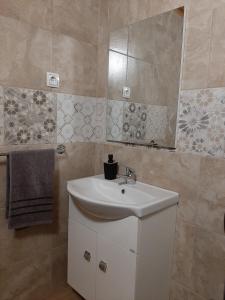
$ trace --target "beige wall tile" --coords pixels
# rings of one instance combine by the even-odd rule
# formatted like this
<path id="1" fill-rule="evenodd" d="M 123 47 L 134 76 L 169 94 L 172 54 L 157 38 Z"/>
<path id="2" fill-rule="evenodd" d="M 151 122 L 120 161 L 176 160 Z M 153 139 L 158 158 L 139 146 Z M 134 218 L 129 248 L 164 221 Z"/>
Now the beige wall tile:
<path id="1" fill-rule="evenodd" d="M 107 43 L 108 45 L 109 35 L 109 27 L 108 8 L 108 2 L 111 0 L 99 0 L 99 11 L 98 30 L 98 44 L 102 44 Z"/>
<path id="2" fill-rule="evenodd" d="M 30 299 L 34 300 L 47 299 L 50 292 L 61 284 L 66 283 L 66 270 L 68 213 L 68 196 L 66 190 L 66 182 L 71 179 L 94 175 L 93 164 L 93 155 L 95 147 L 93 143 L 78 143 L 67 145 L 65 154 L 61 156 L 57 156 L 56 165 L 55 181 L 56 181 L 55 187 L 56 193 L 55 199 L 56 219 L 53 225 L 46 226 L 38 226 L 18 231 L 7 230 L 7 221 L 5 218 L 5 205 L 1 201 L 0 216 L 0 278 L 1 300 L 11 300 L 15 299 L 22 300 L 26 300 Z M 0 191 L 5 194 L 5 163 L 3 158 L 0 167 Z M 35 147 L 16 146 L 17 147 L 6 147 L 2 149 L 23 149 L 27 148 L 31 149 Z"/>
<path id="3" fill-rule="evenodd" d="M 201 12 L 207 9 L 207 10 L 211 10 L 215 9 L 220 6 L 225 4 L 225 1 L 223 0 L 213 0 L 215 1 L 207 0 L 197 0 L 199 1 L 193 0 L 184 0 L 186 1 L 186 5 L 189 7 L 192 14 L 201 14 Z"/>
<path id="4" fill-rule="evenodd" d="M 67 144 L 66 149 L 66 154 L 59 157 L 57 162 L 56 169 L 56 187 L 57 191 L 56 194 L 57 208 L 58 232 L 67 232 L 68 222 L 68 196 L 66 188 L 66 184 L 68 180 L 94 175 L 93 162 L 93 152 L 95 148 L 94 143 L 76 143 L 74 144 Z"/>
<path id="5" fill-rule="evenodd" d="M 116 100 L 118 99 L 120 100 L 122 96 L 122 89 L 125 85 L 126 87 L 127 66 L 127 56 L 113 51 L 109 51 L 109 57 L 108 86 L 108 98 L 112 100 Z"/>
<path id="6" fill-rule="evenodd" d="M 128 51 L 128 28 L 127 26 L 120 29 L 114 31 L 110 33 L 109 42 L 109 49 L 127 55 Z"/>
<path id="7" fill-rule="evenodd" d="M 103 163 L 108 153 L 113 152 L 120 162 L 136 169 L 139 180 L 177 191 L 181 194 L 178 215 L 174 271 L 173 275 L 176 281 L 172 296 L 174 300 L 199 300 L 210 299 L 221 300 L 224 282 L 224 250 L 223 221 L 225 192 L 224 187 L 224 174 L 225 166 L 223 160 L 203 159 L 197 156 L 121 146 L 78 144 L 69 146 L 67 154 L 59 159 L 56 172 L 57 190 L 57 223 L 49 229 L 28 230 L 15 235 L 8 231 L 3 209 L 0 210 L 0 287 L 2 299 L 35 300 L 36 296 L 45 295 L 49 281 L 49 263 L 54 276 L 50 278 L 51 282 L 57 284 L 65 280 L 66 250 L 65 246 L 67 229 L 68 201 L 66 191 L 66 180 L 91 175 L 95 173 L 102 173 Z M 5 46 L 0 48 L 0 84 L 32 88 L 45 88 L 45 73 L 50 70 L 59 72 L 62 82 L 61 91 L 72 92 L 93 97 L 97 92 L 99 96 L 106 95 L 107 74 L 106 69 L 107 62 L 108 24 L 107 20 L 108 8 L 104 0 L 98 15 L 96 1 L 71 1 L 71 5 L 62 7 L 62 0 L 54 0 L 54 29 L 58 34 L 54 34 L 53 55 L 51 55 L 52 45 L 52 35 L 50 31 L 52 24 L 52 14 L 49 10 L 51 1 L 43 0 L 1 0 L 0 5 L 0 43 Z M 224 28 L 223 24 L 224 8 L 217 7 L 224 4 L 224 0 L 192 0 L 186 1 L 189 6 L 187 18 L 182 86 L 183 90 L 211 86 L 224 85 L 224 73 L 221 66 L 224 65 Z M 109 21 L 111 30 L 117 29 L 127 24 L 183 5 L 183 0 L 140 0 L 147 5 L 143 6 L 136 0 L 110 0 L 109 5 Z M 5 167 L 3 162 L 0 166 L 0 207 L 4 208 Z M 36 255 L 40 259 L 34 263 L 32 258 Z M 100 45 L 98 49 L 89 43 L 96 45 L 97 39 Z M 98 25 L 96 20 L 98 16 L 103 19 Z M 97 68 L 97 54 L 98 58 L 98 81 L 96 80 Z M 51 248 L 51 256 L 45 255 Z M 96 155 L 93 163 L 94 148 Z M 184 287 L 176 282 L 183 283 Z"/>
<path id="8" fill-rule="evenodd" d="M 51 286 L 51 281 L 50 272 L 46 270 L 42 272 L 36 267 L 34 263 L 34 259 L 30 260 L 31 259 L 26 259 L 19 263 L 7 266 L 7 269 L 0 269 L 0 277 L 1 299 L 4 300 L 11 300 L 15 299 L 24 300 L 32 299 L 37 300 L 41 299 L 42 296 L 47 296 Z"/>
<path id="9" fill-rule="evenodd" d="M 142 173 L 144 178 L 147 179 L 154 184 L 162 186 L 173 190 L 179 192 L 182 199 L 182 196 L 187 197 L 196 197 L 198 184 L 199 172 L 200 161 L 200 157 L 192 155 L 192 156 L 180 154 L 181 153 L 172 153 L 165 151 L 162 153 L 155 151 L 150 154 L 146 149 L 143 160 L 143 170 Z M 144 167 L 149 165 L 149 168 Z"/>
<path id="10" fill-rule="evenodd" d="M 212 11 L 207 9 L 202 11 L 198 14 L 192 13 L 194 12 L 188 9 L 187 16 L 186 29 L 185 33 L 183 65 L 182 74 L 182 80 L 181 85 L 182 89 L 188 89 L 203 88 L 207 87 L 208 76 L 208 72 L 210 49 L 211 34 L 212 18 Z"/>
<path id="11" fill-rule="evenodd" d="M 151 8 L 152 0 L 128 0 L 128 23 L 131 24 L 144 19 L 150 16 L 151 14 Z"/>
<path id="12" fill-rule="evenodd" d="M 207 299 L 203 298 L 195 293 L 191 291 L 187 288 L 175 282 L 172 284 L 171 291 L 170 300 L 205 300 Z"/>
<path id="13" fill-rule="evenodd" d="M 58 65 L 57 66 L 63 81 L 61 90 L 66 91 L 76 91 L 80 94 L 91 96 L 95 95 L 97 67 L 97 51 L 96 46 L 98 41 L 99 4 L 97 0 L 79 1 L 70 1 L 69 5 L 63 1 L 57 0 L 24 0 L 6 1 L 4 0 L 0 2 L 0 43 L 5 46 L 0 48 L 0 61 L 1 65 L 0 76 L 0 84 L 10 86 L 23 87 L 49 90 L 46 85 L 46 72 L 51 71 L 55 68 L 54 61 L 55 56 L 54 54 L 55 48 L 52 42 L 52 31 L 65 34 L 61 36 L 61 46 L 65 41 L 64 39 L 65 35 L 76 39 L 80 42 L 74 42 L 72 47 L 75 51 L 71 53 L 71 48 L 67 49 L 66 56 L 69 61 L 69 69 L 65 62 L 65 68 L 60 65 L 63 60 L 67 61 L 64 56 L 56 51 Z M 71 54 L 70 58 L 67 54 Z"/>
<path id="14" fill-rule="evenodd" d="M 203 158 L 201 164 L 200 172 L 199 189 L 199 202 L 197 203 L 196 220 L 196 224 L 212 232 L 214 231 L 219 234 L 224 234 L 224 225 L 225 203 L 225 189 L 224 185 L 225 177 L 225 161 L 223 160 L 208 158 Z"/>
<path id="15" fill-rule="evenodd" d="M 175 153 L 169 153 L 165 151 L 163 154 L 158 152 L 153 152 L 151 156 L 150 156 L 148 151 L 145 151 L 143 162 L 143 169 L 142 173 L 143 179 L 149 183 L 166 188 L 173 190 L 179 193 L 180 197 L 178 209 L 178 215 L 183 221 L 193 222 L 195 219 L 198 196 L 197 192 L 198 188 L 198 183 L 200 163 L 200 157 L 194 156 L 185 156 L 181 154 Z M 147 165 L 150 168 L 146 168 Z"/>
<path id="16" fill-rule="evenodd" d="M 54 232 L 54 226 L 43 226 L 25 229 L 17 232 L 9 231 L 7 227 L 7 221 L 5 218 L 4 211 L 2 210 L 1 218 L 1 222 L 3 226 L 1 234 L 1 239 L 0 252 L 2 259 L 0 263 L 0 268 L 4 269 L 10 266 L 18 263 L 26 259 L 32 259 L 32 257 L 38 257 L 42 252 L 49 251 L 52 247 L 51 232 Z"/>
<path id="17" fill-rule="evenodd" d="M 194 155 L 186 155 L 178 153 L 171 153 L 167 151 L 158 151 L 146 149 L 142 147 L 133 147 L 107 143 L 109 144 L 95 146 L 96 150 L 95 173 L 102 173 L 103 162 L 106 160 L 108 153 L 113 153 L 115 158 L 121 164 L 127 165 L 134 168 L 137 173 L 138 180 L 179 192 L 180 199 L 176 229 L 176 236 L 173 269 L 173 276 L 174 282 L 171 289 L 171 299 L 174 300 L 203 300 L 210 299 L 221 300 L 223 299 L 225 259 L 225 239 L 222 230 L 224 209 L 218 204 L 223 205 L 224 201 L 224 177 L 225 163 L 223 159 L 202 158 Z M 215 205 L 215 213 L 214 206 L 203 207 L 201 203 L 206 204 Z M 220 215 L 219 222 L 217 222 L 217 213 Z"/>
<path id="18" fill-rule="evenodd" d="M 219 86 L 219 82 L 223 81 L 223 76 L 221 66 L 221 59 L 223 63 L 222 51 L 224 47 L 222 39 L 219 40 L 219 35 L 223 33 L 223 25 L 220 26 L 223 13 L 220 19 L 219 12 L 223 10 L 225 4 L 224 0 L 218 0 L 214 1 L 206 0 L 201 0 L 197 1 L 193 0 L 189 0 L 187 3 L 187 15 L 185 39 L 184 60 L 183 68 L 182 87 L 184 89 L 190 89 Z M 215 16 L 218 13 L 218 18 Z"/>
<path id="19" fill-rule="evenodd" d="M 54 34 L 53 41 L 53 71 L 60 74 L 61 80 L 60 91 L 71 93 L 75 93 L 76 95 L 91 96 L 96 96 L 96 89 L 97 61 L 97 47 L 87 43 L 81 42 L 68 36 L 59 34 Z"/>
<path id="20" fill-rule="evenodd" d="M 151 15 L 161 14 L 161 13 L 178 8 L 179 7 L 184 6 L 187 1 L 188 0 L 152 0 L 151 3 Z"/>
<path id="21" fill-rule="evenodd" d="M 99 97 L 107 97 L 108 85 L 108 43 L 104 44 L 99 44 L 98 47 L 97 52 L 98 50 L 98 54 L 97 65 L 98 63 L 97 70 L 97 87 L 96 96 Z"/>
<path id="22" fill-rule="evenodd" d="M 50 254 L 51 266 L 51 277 L 53 285 L 53 288 L 57 287 L 60 284 L 64 282 L 66 277 L 67 277 L 67 245 L 63 245 L 65 246 L 58 247 L 53 249 Z"/>
<path id="23" fill-rule="evenodd" d="M 179 220 L 177 223 L 176 230 L 176 235 L 174 253 L 173 274 L 172 274 L 174 279 L 185 286 L 190 288 L 191 284 L 192 276 L 192 272 L 193 260 L 195 240 L 195 229 L 193 225 L 190 225 Z"/>
<path id="24" fill-rule="evenodd" d="M 192 281 L 191 288 L 197 293 L 203 297 L 207 299 L 211 299 L 222 300 L 224 295 L 224 284 L 225 276 L 224 272 L 225 268 L 225 237 L 210 233 L 207 232 L 201 229 L 196 228 L 196 240 L 195 244 L 193 260 L 192 277 Z"/>
<path id="25" fill-rule="evenodd" d="M 13 18 L 22 21 L 26 22 L 33 26 L 39 27 L 45 29 L 51 30 L 52 26 L 52 0 L 0 0 L 0 15 Z"/>
<path id="26" fill-rule="evenodd" d="M 157 72 L 157 67 L 151 63 L 140 60 L 134 58 L 128 57 L 127 80 L 127 84 L 131 89 L 131 96 L 130 100 L 134 102 L 139 102 L 147 104 L 156 105 L 165 105 L 165 97 L 164 89 L 155 88 L 160 86 L 162 88 L 161 85 L 160 79 Z M 159 97 L 163 95 L 164 97 Z"/>
<path id="27" fill-rule="evenodd" d="M 188 289 L 184 288 L 182 285 L 175 283 L 177 282 L 172 282 L 171 287 L 170 300 L 189 300 L 189 293 Z"/>
<path id="28" fill-rule="evenodd" d="M 109 3 L 109 25 L 110 31 L 113 31 L 119 28 L 123 27 L 128 24 L 128 0 L 110 0 Z"/>
<path id="29" fill-rule="evenodd" d="M 225 84 L 225 72 L 223 67 L 225 64 L 225 59 L 224 55 L 225 51 L 225 38 L 224 40 L 225 32 L 224 18 L 225 12 L 225 2 L 224 5 L 218 8 L 213 11 L 212 28 L 211 49 L 209 65 L 208 74 L 208 87 L 215 87 L 224 86 Z"/>
<path id="30" fill-rule="evenodd" d="M 55 32 L 70 36 L 80 41 L 88 42 L 95 45 L 97 44 L 98 34 L 98 0 L 85 0 L 87 1 L 79 0 L 67 0 L 66 2 L 63 0 L 53 0 L 53 29 Z"/>
<path id="31" fill-rule="evenodd" d="M 1 67 L 0 72 L 0 85 L 17 86 L 40 89 L 46 87 L 46 72 L 51 69 L 51 53 L 52 37 L 51 32 L 30 26 L 30 25 L 8 17 L 0 16 L 0 43 L 3 45 L 0 49 L 0 63 Z"/>

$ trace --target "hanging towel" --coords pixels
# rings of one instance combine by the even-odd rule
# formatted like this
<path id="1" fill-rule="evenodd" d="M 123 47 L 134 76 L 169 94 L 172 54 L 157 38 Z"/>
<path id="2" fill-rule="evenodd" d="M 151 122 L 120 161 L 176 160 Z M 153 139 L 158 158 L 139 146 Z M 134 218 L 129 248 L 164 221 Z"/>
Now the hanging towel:
<path id="1" fill-rule="evenodd" d="M 18 229 L 40 224 L 50 224 L 53 220 L 53 181 L 55 157 L 55 151 L 52 149 L 48 150 L 15 151 L 9 153 L 7 161 L 7 192 L 6 215 L 8 219 L 8 225 L 9 229 Z"/>

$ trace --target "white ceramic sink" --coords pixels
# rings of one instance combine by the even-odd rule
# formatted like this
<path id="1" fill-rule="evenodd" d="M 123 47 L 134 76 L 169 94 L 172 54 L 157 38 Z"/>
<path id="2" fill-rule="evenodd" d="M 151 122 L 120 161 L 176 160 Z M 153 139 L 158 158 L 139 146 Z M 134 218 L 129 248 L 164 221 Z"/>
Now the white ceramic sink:
<path id="1" fill-rule="evenodd" d="M 165 189 L 142 183 L 137 181 L 135 185 L 119 185 L 117 180 L 109 181 L 104 179 L 103 175 L 95 176 L 69 181 L 67 185 L 67 190 L 77 205 L 88 213 L 102 219 L 121 219 L 133 215 L 141 218 L 154 213 L 158 211 L 177 204 L 179 195 L 176 193 Z"/>

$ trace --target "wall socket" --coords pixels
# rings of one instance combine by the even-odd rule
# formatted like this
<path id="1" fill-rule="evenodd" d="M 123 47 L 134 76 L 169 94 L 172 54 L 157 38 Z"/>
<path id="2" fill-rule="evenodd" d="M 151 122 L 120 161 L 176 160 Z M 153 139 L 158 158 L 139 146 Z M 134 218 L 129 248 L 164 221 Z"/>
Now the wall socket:
<path id="1" fill-rule="evenodd" d="M 59 88 L 59 74 L 50 72 L 47 72 L 47 86 L 50 87 L 55 88 Z"/>
<path id="2" fill-rule="evenodd" d="M 122 91 L 122 95 L 124 99 L 125 98 L 129 99 L 131 96 L 131 91 L 130 87 L 123 87 Z"/>

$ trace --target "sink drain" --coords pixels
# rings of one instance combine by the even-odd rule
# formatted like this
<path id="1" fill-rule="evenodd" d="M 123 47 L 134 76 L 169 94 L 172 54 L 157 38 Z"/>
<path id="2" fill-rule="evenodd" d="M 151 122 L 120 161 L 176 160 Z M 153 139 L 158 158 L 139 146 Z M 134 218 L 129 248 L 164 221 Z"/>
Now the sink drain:
<path id="1" fill-rule="evenodd" d="M 121 192 L 123 194 L 125 194 L 125 189 L 122 189 Z"/>

